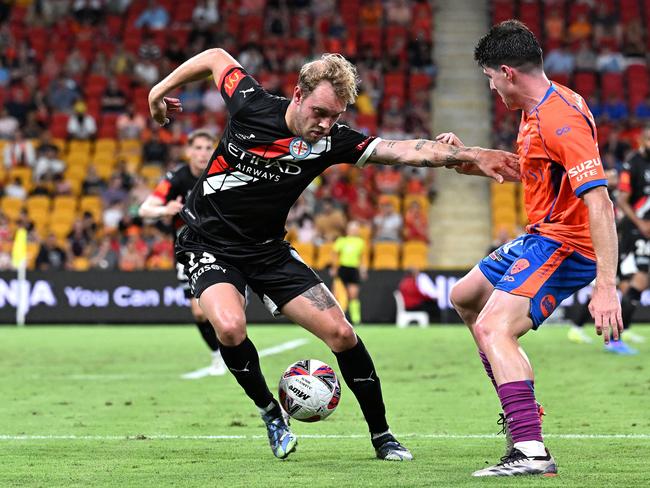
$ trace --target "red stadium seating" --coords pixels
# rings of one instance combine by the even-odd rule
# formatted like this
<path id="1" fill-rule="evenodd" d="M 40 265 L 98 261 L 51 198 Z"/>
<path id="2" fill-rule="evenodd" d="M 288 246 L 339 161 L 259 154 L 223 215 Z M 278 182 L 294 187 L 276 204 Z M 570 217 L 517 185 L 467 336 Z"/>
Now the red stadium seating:
<path id="1" fill-rule="evenodd" d="M 591 72 L 584 72 L 580 73 L 575 73 L 573 83 L 574 86 L 572 87 L 586 99 L 588 99 L 596 93 L 597 89 L 597 81 L 596 74 Z"/>

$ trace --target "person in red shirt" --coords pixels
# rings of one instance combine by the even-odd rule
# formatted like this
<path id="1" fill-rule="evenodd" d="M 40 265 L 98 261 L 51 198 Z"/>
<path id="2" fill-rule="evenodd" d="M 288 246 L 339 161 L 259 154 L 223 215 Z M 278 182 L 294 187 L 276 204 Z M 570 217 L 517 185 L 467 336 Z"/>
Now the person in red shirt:
<path id="1" fill-rule="evenodd" d="M 430 317 L 435 315 L 439 312 L 436 304 L 437 296 L 436 290 L 432 280 L 427 274 L 420 271 L 419 269 L 413 268 L 408 271 L 399 283 L 398 288 L 403 297 L 405 309 L 409 311 L 424 311 L 428 313 Z"/>
<path id="2" fill-rule="evenodd" d="M 552 475 L 557 473 L 556 462 L 543 444 L 540 407 L 536 402 L 532 367 L 517 339 L 541 324 L 566 297 L 595 280 L 589 311 L 594 316 L 597 333 L 603 335 L 606 344 L 622 330 L 621 308 L 616 292 L 617 239 L 612 205 L 607 192 L 607 181 L 599 155 L 595 122 L 583 98 L 567 88 L 548 80 L 543 70 L 542 51 L 533 33 L 522 22 L 511 20 L 494 26 L 475 48 L 475 58 L 490 82 L 490 88 L 496 91 L 510 110 L 522 110 L 517 145 L 528 222 L 525 234 L 501 246 L 486 257 L 452 288 L 451 301 L 473 335 L 486 371 L 497 391 L 504 413 L 504 426 L 512 443 L 499 464 L 475 472 L 473 476 Z M 440 141 L 461 144 L 453 134 L 439 135 Z M 460 167 L 460 172 L 479 174 L 470 167 Z"/>

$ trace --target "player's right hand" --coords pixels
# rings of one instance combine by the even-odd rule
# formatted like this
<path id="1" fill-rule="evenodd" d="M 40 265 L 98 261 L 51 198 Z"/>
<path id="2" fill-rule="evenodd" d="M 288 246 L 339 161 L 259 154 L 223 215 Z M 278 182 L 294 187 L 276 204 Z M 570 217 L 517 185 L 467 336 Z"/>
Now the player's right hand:
<path id="1" fill-rule="evenodd" d="M 610 340 L 610 335 L 613 340 L 618 340 L 623 330 L 623 325 L 621 307 L 616 290 L 616 286 L 600 286 L 597 281 L 593 289 L 591 301 L 588 306 L 589 311 L 594 319 L 597 334 L 603 336 L 604 343 L 608 344 Z"/>
<path id="2" fill-rule="evenodd" d="M 166 125 L 170 122 L 170 118 L 167 116 L 177 112 L 182 112 L 182 108 L 180 100 L 176 98 L 164 97 L 162 99 L 152 98 L 149 99 L 149 106 L 151 115 L 154 120 L 162 126 Z"/>
<path id="3" fill-rule="evenodd" d="M 165 206 L 166 211 L 166 215 L 173 216 L 179 213 L 183 207 L 182 196 L 179 195 L 176 200 L 172 200 L 168 202 Z"/>
<path id="4" fill-rule="evenodd" d="M 478 148 L 477 151 L 475 163 L 485 175 L 491 177 L 500 183 L 507 181 L 521 181 L 518 155 L 506 151 Z"/>

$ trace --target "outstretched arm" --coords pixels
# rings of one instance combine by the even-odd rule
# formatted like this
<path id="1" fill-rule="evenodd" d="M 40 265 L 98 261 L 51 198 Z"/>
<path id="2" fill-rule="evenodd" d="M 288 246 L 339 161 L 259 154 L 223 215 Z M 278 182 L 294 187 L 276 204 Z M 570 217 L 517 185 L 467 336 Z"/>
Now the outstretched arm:
<path id="1" fill-rule="evenodd" d="M 518 166 L 518 157 L 511 153 L 474 147 L 455 146 L 441 142 L 421 139 L 400 141 L 392 140 L 383 140 L 378 143 L 369 157 L 368 162 L 387 165 L 404 164 L 412 166 L 429 167 L 455 166 L 468 164 L 477 167 L 484 174 L 493 178 L 500 183 L 506 179 L 517 178 L 519 173 Z"/>
<path id="2" fill-rule="evenodd" d="M 145 218 L 155 218 L 153 219 L 176 215 L 182 209 L 183 205 L 181 196 L 178 196 L 175 200 L 171 200 L 167 203 L 155 195 L 149 195 L 138 209 L 138 216 Z"/>
<path id="3" fill-rule="evenodd" d="M 152 117 L 160 124 L 163 125 L 169 122 L 168 113 L 176 112 L 182 110 L 179 99 L 166 97 L 165 95 L 175 89 L 188 83 L 205 79 L 212 76 L 218 86 L 224 74 L 225 70 L 232 66 L 241 66 L 231 55 L 221 48 L 213 48 L 202 52 L 187 60 L 152 88 L 149 94 L 149 104 Z"/>

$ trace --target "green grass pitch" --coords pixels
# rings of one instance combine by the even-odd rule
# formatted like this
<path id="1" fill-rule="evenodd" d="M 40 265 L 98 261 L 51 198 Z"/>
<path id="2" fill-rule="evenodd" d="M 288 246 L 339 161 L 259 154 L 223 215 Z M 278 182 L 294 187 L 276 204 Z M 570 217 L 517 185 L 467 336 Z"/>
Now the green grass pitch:
<path id="1" fill-rule="evenodd" d="M 546 327 L 522 340 L 536 371 L 536 395 L 548 411 L 544 423 L 547 444 L 559 464 L 559 476 L 552 478 L 472 479 L 471 472 L 499 459 L 503 450 L 503 436 L 495 436 L 499 401 L 483 371 L 468 332 L 461 327 L 398 330 L 394 327 L 360 327 L 358 331 L 374 358 L 382 382 L 391 428 L 416 457 L 410 464 L 376 461 L 355 399 L 344 385 L 339 409 L 327 420 L 316 424 L 292 423 L 300 438 L 298 449 L 287 461 L 276 460 L 270 452 L 260 418 L 231 375 L 190 381 L 180 379 L 180 374 L 207 365 L 209 356 L 193 325 L 173 327 L 33 327 L 0 329 L 0 487 L 147 487 L 262 487 L 292 485 L 310 487 L 521 486 L 650 487 L 650 327 L 635 328 L 649 339 L 634 358 L 604 354 L 601 343 L 578 345 L 568 342 L 564 327 Z M 304 346 L 262 358 L 262 367 L 271 388 L 275 393 L 280 373 L 293 361 L 304 358 L 318 358 L 338 369 L 334 357 L 321 342 L 296 326 L 250 326 L 249 335 L 260 350 L 303 337 L 310 339 Z"/>

